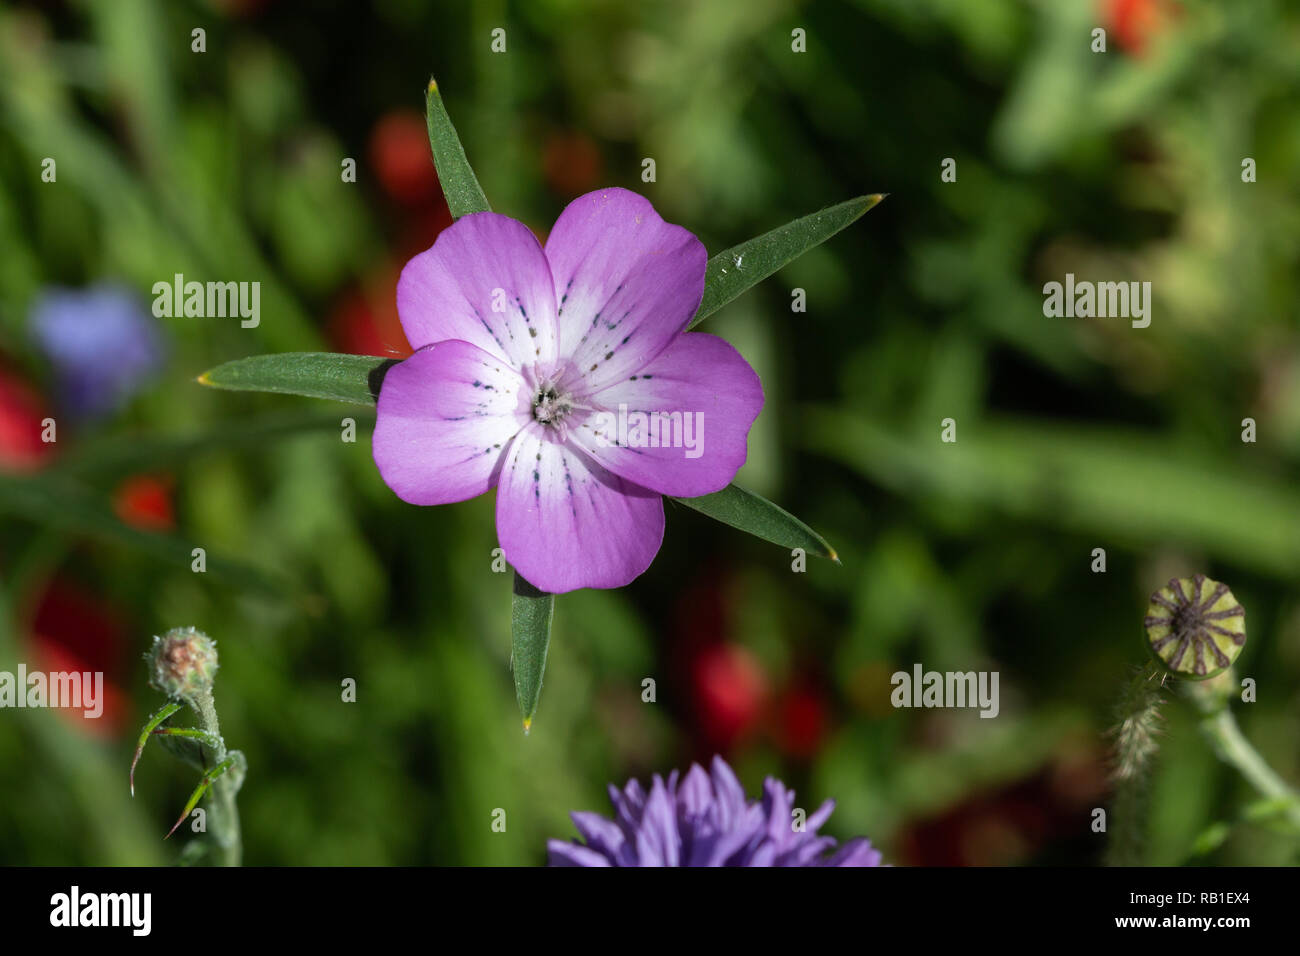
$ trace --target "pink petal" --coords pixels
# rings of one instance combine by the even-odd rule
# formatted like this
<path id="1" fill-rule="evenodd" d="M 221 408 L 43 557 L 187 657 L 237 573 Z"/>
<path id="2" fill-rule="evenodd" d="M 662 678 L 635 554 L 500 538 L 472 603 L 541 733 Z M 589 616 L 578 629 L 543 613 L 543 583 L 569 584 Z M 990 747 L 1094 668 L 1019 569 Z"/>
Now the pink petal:
<path id="1" fill-rule="evenodd" d="M 504 360 L 463 341 L 453 340 L 426 347 L 388 371 L 381 388 L 372 445 L 374 460 L 385 483 L 403 500 L 418 505 L 442 504 L 474 498 L 490 489 L 496 483 L 496 473 L 510 440 L 531 417 L 527 410 L 527 397 L 521 397 L 522 379 Z"/>
<path id="2" fill-rule="evenodd" d="M 411 259 L 403 269 L 397 288 L 397 308 L 406 336 L 414 348 L 450 339 L 464 340 L 522 370 L 536 362 L 553 363 L 557 353 L 555 293 L 547 260 L 535 236 L 522 223 L 498 214 L 485 212 L 466 215 L 442 232 L 431 248 Z"/>
<path id="3" fill-rule="evenodd" d="M 533 423 L 516 436 L 500 474 L 496 515 L 498 535 L 506 559 L 527 581 L 545 592 L 562 593 L 584 587 L 611 588 L 624 586 L 647 569 L 661 545 L 664 528 L 662 497 L 613 475 L 579 451 L 559 441 L 543 426 Z"/>
<path id="4" fill-rule="evenodd" d="M 648 366 L 592 396 L 588 401 L 600 411 L 587 417 L 570 432 L 571 439 L 612 472 L 639 485 L 664 494 L 691 497 L 718 491 L 730 483 L 747 457 L 747 434 L 765 399 L 759 377 L 734 348 L 723 339 L 704 333 L 684 333 Z M 655 441 L 664 447 L 647 447 Z"/>
<path id="5" fill-rule="evenodd" d="M 552 229 L 545 247 L 559 304 L 560 354 L 570 360 L 587 379 L 589 393 L 627 377 L 654 359 L 681 332 L 697 310 L 703 294 L 707 254 L 703 245 L 687 229 L 664 222 L 647 199 L 625 189 L 610 188 L 581 196 L 566 207 Z"/>

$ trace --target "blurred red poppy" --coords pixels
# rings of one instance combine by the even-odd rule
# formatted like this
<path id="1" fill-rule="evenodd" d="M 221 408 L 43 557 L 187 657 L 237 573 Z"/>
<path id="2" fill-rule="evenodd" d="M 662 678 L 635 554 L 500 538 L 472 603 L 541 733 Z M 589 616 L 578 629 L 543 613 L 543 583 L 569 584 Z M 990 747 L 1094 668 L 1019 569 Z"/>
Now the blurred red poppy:
<path id="1" fill-rule="evenodd" d="M 398 272 L 391 270 L 385 272 L 363 289 L 355 289 L 344 294 L 333 311 L 328 324 L 328 334 L 336 349 L 352 354 L 380 356 L 402 359 L 414 353 L 403 332 L 396 308 L 395 290 Z"/>
<path id="2" fill-rule="evenodd" d="M 1178 7 L 1169 0 L 1102 0 L 1103 18 L 1109 33 L 1113 34 L 1123 50 L 1136 56 L 1143 54 L 1150 39 L 1163 30 L 1178 12 Z"/>
<path id="3" fill-rule="evenodd" d="M 131 477 L 122 482 L 115 491 L 113 497 L 114 510 L 125 523 L 143 530 L 164 531 L 174 529 L 175 523 L 173 500 L 173 479 L 169 476 L 140 475 Z"/>
<path id="4" fill-rule="evenodd" d="M 398 249 L 400 259 L 404 264 L 416 255 L 430 248 L 443 230 L 451 225 L 453 221 L 445 201 L 441 201 L 423 208 L 406 218 L 405 227 Z"/>
<path id="5" fill-rule="evenodd" d="M 0 369 L 0 470 L 13 472 L 37 470 L 54 452 L 55 444 L 42 441 L 43 423 L 48 414 L 42 398 L 36 391 L 12 374 Z"/>
<path id="6" fill-rule="evenodd" d="M 809 679 L 801 679 L 782 694 L 775 707 L 775 735 L 778 746 L 785 755 L 798 759 L 805 760 L 815 756 L 821 748 L 829 723 L 829 714 L 824 694 Z"/>
<path id="7" fill-rule="evenodd" d="M 748 734 L 759 723 L 769 694 L 767 678 L 757 658 L 745 647 L 729 643 L 711 645 L 701 649 L 692 660 L 691 673 L 694 706 L 701 733 L 707 746 L 724 752 Z"/>
<path id="8" fill-rule="evenodd" d="M 64 581 L 56 580 L 38 597 L 32 618 L 31 643 L 35 668 L 45 672 L 87 672 L 103 674 L 103 711 L 97 718 L 86 717 L 82 708 L 59 708 L 59 712 L 85 733 L 103 738 L 117 737 L 123 729 L 126 712 L 125 696 L 121 689 L 125 660 L 124 628 L 115 613 L 95 597 Z"/>
<path id="9" fill-rule="evenodd" d="M 389 196 L 402 204 L 417 204 L 429 202 L 439 195 L 440 187 L 433 163 L 425 119 L 420 113 L 412 110 L 390 111 L 377 121 L 371 131 L 369 145 L 370 159 L 379 183 Z"/>

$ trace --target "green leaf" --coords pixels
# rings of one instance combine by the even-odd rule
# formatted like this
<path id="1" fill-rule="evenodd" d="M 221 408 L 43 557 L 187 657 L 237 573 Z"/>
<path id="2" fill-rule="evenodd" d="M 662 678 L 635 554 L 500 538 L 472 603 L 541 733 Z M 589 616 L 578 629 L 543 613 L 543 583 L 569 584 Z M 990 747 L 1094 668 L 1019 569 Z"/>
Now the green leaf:
<path id="1" fill-rule="evenodd" d="M 142 755 L 143 750 L 155 729 L 166 720 L 182 708 L 181 703 L 170 701 L 152 716 L 139 735 L 130 768 L 129 773 L 130 792 L 134 797 L 134 772 Z"/>
<path id="2" fill-rule="evenodd" d="M 1232 826 L 1224 821 L 1216 821 L 1200 833 L 1192 844 L 1191 856 L 1202 856 L 1207 855 L 1220 847 L 1231 834 Z"/>
<path id="3" fill-rule="evenodd" d="M 1272 833 L 1281 834 L 1294 838 L 1300 836 L 1300 815 L 1296 812 L 1300 798 L 1288 795 L 1280 797 L 1269 797 L 1258 800 L 1247 806 L 1240 814 L 1240 821 L 1258 826 Z"/>
<path id="4" fill-rule="evenodd" d="M 203 776 L 191 795 L 178 819 L 164 839 L 169 838 L 191 813 L 205 794 L 212 788 L 214 783 L 224 774 L 235 766 L 237 759 L 233 754 L 218 764 Z"/>
<path id="5" fill-rule="evenodd" d="M 714 255 L 708 262 L 704 295 L 699 308 L 688 328 L 692 328 L 714 312 L 807 251 L 828 239 L 855 221 L 884 198 L 884 194 L 873 194 L 855 198 L 800 218 L 752 239 Z"/>
<path id="6" fill-rule="evenodd" d="M 835 550 L 818 534 L 797 518 L 761 496 L 733 484 L 718 492 L 699 497 L 673 499 L 701 513 L 767 541 L 792 549 L 796 548 L 840 563 Z"/>
<path id="7" fill-rule="evenodd" d="M 128 547 L 149 555 L 167 565 L 189 569 L 195 544 L 174 534 L 145 531 L 126 524 L 115 515 L 105 498 L 78 483 L 49 471 L 38 476 L 0 475 L 0 514 L 35 523 L 42 528 L 83 535 L 109 543 Z M 210 554 L 206 558 L 206 572 L 234 586 L 272 596 L 282 596 L 286 591 L 297 590 L 297 585 L 281 573 L 269 571 L 244 562 L 221 558 Z"/>
<path id="8" fill-rule="evenodd" d="M 255 356 L 228 362 L 200 375 L 197 381 L 208 386 L 231 390 L 271 392 L 321 398 L 362 405 L 375 405 L 384 375 L 398 360 L 338 353 L 281 353 Z"/>
<path id="9" fill-rule="evenodd" d="M 514 579 L 512 607 L 512 662 L 518 702 L 523 718 L 524 732 L 529 731 L 539 700 L 550 637 L 554 606 L 554 595 L 537 590 L 516 572 Z"/>
<path id="10" fill-rule="evenodd" d="M 455 128 L 447 112 L 435 80 L 431 78 L 426 91 L 426 112 L 427 128 L 436 169 L 452 218 L 457 219 L 466 214 L 491 210 L 488 201 L 469 163 Z"/>
<path id="11" fill-rule="evenodd" d="M 871 481 L 907 499 L 941 505 L 950 517 L 998 522 L 1008 516 L 1073 533 L 1097 536 L 1140 550 L 1175 545 L 1265 572 L 1291 577 L 1300 560 L 1300 497 L 1293 485 L 1226 454 L 1209 454 L 1179 445 L 1163 435 L 1119 428 L 1067 426 L 1061 423 L 987 419 L 964 422 L 958 443 L 940 442 L 937 422 L 917 432 L 884 427 L 861 415 L 834 408 L 810 408 L 801 417 L 800 436 L 806 447 L 843 463 Z"/>
<path id="12" fill-rule="evenodd" d="M 201 771 L 207 770 L 208 765 L 203 740 L 197 737 L 173 732 L 157 736 L 159 745 L 170 754 L 180 760 Z"/>
<path id="13" fill-rule="evenodd" d="M 243 417 L 189 433 L 132 433 L 125 437 L 118 434 L 86 439 L 64 455 L 56 466 L 58 473 L 81 478 L 92 476 L 99 482 L 188 461 L 207 453 L 247 447 L 263 447 L 270 440 L 303 436 L 323 432 L 337 434 L 339 427 L 338 414 L 309 411 L 280 412 L 258 417 Z"/>

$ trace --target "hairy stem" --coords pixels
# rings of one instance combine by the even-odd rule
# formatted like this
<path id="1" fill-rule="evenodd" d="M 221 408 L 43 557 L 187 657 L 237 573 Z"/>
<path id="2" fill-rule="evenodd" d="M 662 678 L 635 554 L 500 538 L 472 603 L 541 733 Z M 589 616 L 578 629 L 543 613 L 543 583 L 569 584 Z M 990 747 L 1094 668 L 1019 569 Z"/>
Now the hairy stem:
<path id="1" fill-rule="evenodd" d="M 1160 711 L 1163 700 L 1163 681 L 1151 666 L 1137 671 L 1126 686 L 1117 708 L 1118 723 L 1110 731 L 1115 743 L 1115 756 L 1112 774 L 1115 790 L 1111 813 L 1111 835 L 1106 862 L 1113 866 L 1136 866 L 1144 862 L 1146 820 L 1149 808 L 1150 777 L 1159 748 L 1158 736 L 1162 719 Z"/>
<path id="2" fill-rule="evenodd" d="M 212 787 L 212 797 L 207 810 L 207 829 L 212 842 L 215 863 L 222 866 L 240 866 L 242 854 L 242 842 L 236 796 L 240 781 L 238 774 L 227 773 L 215 781 Z M 208 770 L 227 760 L 228 752 L 221 734 L 213 696 L 210 692 L 201 692 L 191 702 L 200 719 L 202 729 L 217 739 L 216 752 L 207 762 Z"/>

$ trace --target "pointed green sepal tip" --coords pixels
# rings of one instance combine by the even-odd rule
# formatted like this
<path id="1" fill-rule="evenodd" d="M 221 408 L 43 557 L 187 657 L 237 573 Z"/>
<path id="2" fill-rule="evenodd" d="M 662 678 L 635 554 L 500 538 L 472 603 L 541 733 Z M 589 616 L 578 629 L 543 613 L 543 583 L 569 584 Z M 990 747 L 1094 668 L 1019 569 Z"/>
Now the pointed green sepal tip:
<path id="1" fill-rule="evenodd" d="M 511 657 L 518 703 L 523 720 L 524 734 L 529 733 L 538 707 L 550 638 L 554 607 L 554 595 L 540 591 L 516 573 L 514 581 L 512 601 L 512 650 Z"/>
<path id="2" fill-rule="evenodd" d="M 679 502 L 709 517 L 759 538 L 786 548 L 801 549 L 805 552 L 841 564 L 837 553 L 823 537 L 799 519 L 762 496 L 733 484 L 712 494 L 691 498 L 674 498 Z"/>
<path id="3" fill-rule="evenodd" d="M 490 206 L 467 158 L 464 148 L 440 94 L 436 81 L 431 77 L 426 92 L 426 114 L 427 130 L 436 171 L 453 219 L 477 212 L 490 211 Z"/>
<path id="4" fill-rule="evenodd" d="M 146 743 L 157 727 L 183 707 L 179 702 L 170 701 L 158 711 L 148 721 L 139 736 L 129 771 L 129 785 L 132 798 L 135 792 L 134 783 L 134 772 L 139 761 Z"/>
<path id="5" fill-rule="evenodd" d="M 830 238 L 853 223 L 882 200 L 888 194 L 879 193 L 856 197 L 799 218 L 716 254 L 709 259 L 706 268 L 705 290 L 699 307 L 688 328 L 692 328 L 708 316 L 787 264 Z"/>
<path id="6" fill-rule="evenodd" d="M 224 774 L 236 765 L 240 752 L 236 751 L 207 772 L 202 778 L 190 797 L 176 822 L 168 832 L 164 839 L 168 839 L 187 818 L 203 797 Z"/>
<path id="7" fill-rule="evenodd" d="M 196 380 L 201 385 L 227 390 L 264 392 L 298 395 L 369 406 L 376 404 L 384 376 L 398 360 L 376 356 L 361 356 L 342 353 L 279 353 L 253 356 L 230 361 L 202 373 Z"/>

